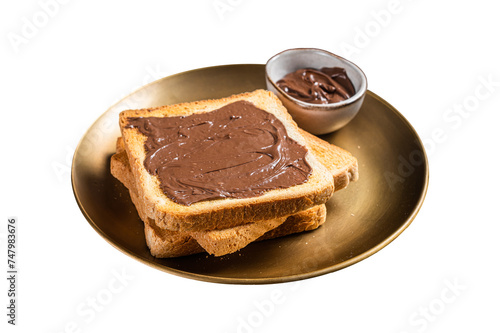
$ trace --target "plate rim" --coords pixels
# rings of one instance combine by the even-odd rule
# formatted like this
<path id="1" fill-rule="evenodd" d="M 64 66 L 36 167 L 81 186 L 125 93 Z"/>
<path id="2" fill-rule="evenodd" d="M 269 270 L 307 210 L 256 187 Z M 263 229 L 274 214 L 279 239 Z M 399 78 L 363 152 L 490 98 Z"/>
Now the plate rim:
<path id="1" fill-rule="evenodd" d="M 189 272 L 160 264 L 142 257 L 134 252 L 115 243 L 91 218 L 79 198 L 75 184 L 75 162 L 77 155 L 82 143 L 88 134 L 101 119 L 107 115 L 107 113 L 132 95 L 141 90 L 162 80 L 198 71 L 239 66 L 265 66 L 265 64 L 229 64 L 223 65 L 204 67 L 177 73 L 155 80 L 136 89 L 112 105 L 95 120 L 88 128 L 80 139 L 75 149 L 72 160 L 71 171 L 71 184 L 73 193 L 79 208 L 87 221 L 98 234 L 116 249 L 134 259 L 151 267 L 170 274 L 199 281 L 226 284 L 271 284 L 298 281 L 308 279 L 341 270 L 370 257 L 384 248 L 397 238 L 414 220 L 422 207 L 428 190 L 429 182 L 429 166 L 428 157 L 423 143 L 418 133 L 408 120 L 394 107 L 384 99 L 368 89 L 366 94 L 377 100 L 397 116 L 408 128 L 414 135 L 422 150 L 424 163 L 424 179 L 423 188 L 416 204 L 411 213 L 400 227 L 382 241 L 375 246 L 356 256 L 349 259 L 328 267 L 304 273 L 289 275 L 281 277 L 244 278 L 230 277 L 223 277 Z"/>

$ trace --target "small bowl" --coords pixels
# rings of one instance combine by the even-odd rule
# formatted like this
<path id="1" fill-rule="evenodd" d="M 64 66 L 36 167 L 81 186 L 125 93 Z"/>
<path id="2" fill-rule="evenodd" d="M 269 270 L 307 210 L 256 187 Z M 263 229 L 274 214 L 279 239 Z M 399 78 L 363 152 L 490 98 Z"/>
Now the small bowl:
<path id="1" fill-rule="evenodd" d="M 361 106 L 365 96 L 367 88 L 367 80 L 365 75 L 360 68 L 351 62 L 343 58 L 331 53 L 320 49 L 308 48 L 297 48 L 286 50 L 277 54 L 268 60 L 266 67 L 266 85 L 268 90 L 273 92 L 277 95 L 299 126 L 310 133 L 318 135 L 325 134 L 338 130 L 344 126 L 355 117 Z M 355 89 L 355 95 L 341 102 L 325 104 L 315 104 L 302 101 L 290 96 L 275 83 L 287 74 L 302 68 L 312 68 L 319 69 L 323 67 L 340 67 L 344 68 Z"/>

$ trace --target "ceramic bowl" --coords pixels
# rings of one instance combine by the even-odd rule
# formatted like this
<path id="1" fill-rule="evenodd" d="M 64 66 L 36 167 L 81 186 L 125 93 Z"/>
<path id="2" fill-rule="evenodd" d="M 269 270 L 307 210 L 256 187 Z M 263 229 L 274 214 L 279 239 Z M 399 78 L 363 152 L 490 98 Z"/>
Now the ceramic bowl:
<path id="1" fill-rule="evenodd" d="M 357 114 L 363 102 L 367 88 L 367 80 L 365 75 L 360 68 L 353 63 L 339 56 L 321 49 L 307 48 L 297 48 L 283 51 L 270 58 L 266 65 L 266 83 L 267 89 L 275 93 L 279 98 L 300 127 L 309 132 L 317 135 L 326 134 L 338 130 L 350 122 Z M 355 89 L 355 95 L 341 102 L 325 104 L 315 104 L 302 101 L 290 96 L 275 83 L 287 74 L 302 68 L 312 68 L 319 69 L 323 67 L 340 67 L 344 68 Z"/>

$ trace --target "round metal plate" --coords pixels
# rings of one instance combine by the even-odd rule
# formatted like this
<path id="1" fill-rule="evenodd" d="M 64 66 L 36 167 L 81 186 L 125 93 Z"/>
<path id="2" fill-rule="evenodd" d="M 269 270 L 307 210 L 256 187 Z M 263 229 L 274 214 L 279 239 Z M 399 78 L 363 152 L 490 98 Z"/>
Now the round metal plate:
<path id="1" fill-rule="evenodd" d="M 84 135 L 75 151 L 72 168 L 72 184 L 75 197 L 82 212 L 93 228 L 112 245 L 136 259 L 155 268 L 184 277 L 213 282 L 251 284 L 286 282 L 309 278 L 338 270 L 363 260 L 383 248 L 398 236 L 414 219 L 423 202 L 428 184 L 428 163 L 422 143 L 415 131 L 405 118 L 389 104 L 372 92 L 368 92 L 361 110 L 354 120 L 341 130 L 322 138 L 349 151 L 358 159 L 360 179 L 332 196 L 327 205 L 327 222 L 317 230 L 276 239 L 254 243 L 234 254 L 218 257 L 201 254 L 169 259 L 158 259 L 151 256 L 145 242 L 143 224 L 139 218 L 125 187 L 110 174 L 110 156 L 114 153 L 116 139 L 120 134 L 118 123 L 118 113 L 125 109 L 150 107 L 211 98 L 218 98 L 265 87 L 264 65 L 228 65 L 193 70 L 164 78 L 145 86 L 131 94 L 105 112 Z"/>

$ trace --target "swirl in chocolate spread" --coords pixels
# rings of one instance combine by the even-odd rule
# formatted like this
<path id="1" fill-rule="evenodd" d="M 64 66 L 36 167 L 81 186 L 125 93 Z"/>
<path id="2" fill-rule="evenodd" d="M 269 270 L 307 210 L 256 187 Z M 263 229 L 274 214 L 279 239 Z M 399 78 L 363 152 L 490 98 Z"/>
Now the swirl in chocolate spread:
<path id="1" fill-rule="evenodd" d="M 305 159 L 307 149 L 289 137 L 283 124 L 273 114 L 263 111 L 248 101 L 238 101 L 210 112 L 177 117 L 128 117 L 128 128 L 136 128 L 147 137 L 145 144 L 146 155 L 144 166 L 149 173 L 158 176 L 162 191 L 171 199 L 179 204 L 188 205 L 201 201 L 222 198 L 245 198 L 259 196 L 270 190 L 281 188 L 286 188 L 306 182 L 312 169 Z"/>
<path id="2" fill-rule="evenodd" d="M 319 70 L 307 68 L 300 69 L 288 74 L 276 83 L 287 94 L 297 99 L 310 103 L 318 104 L 335 103 L 348 99 L 356 93 L 352 83 L 348 77 L 345 69 L 338 67 L 329 68 L 324 67 Z"/>

